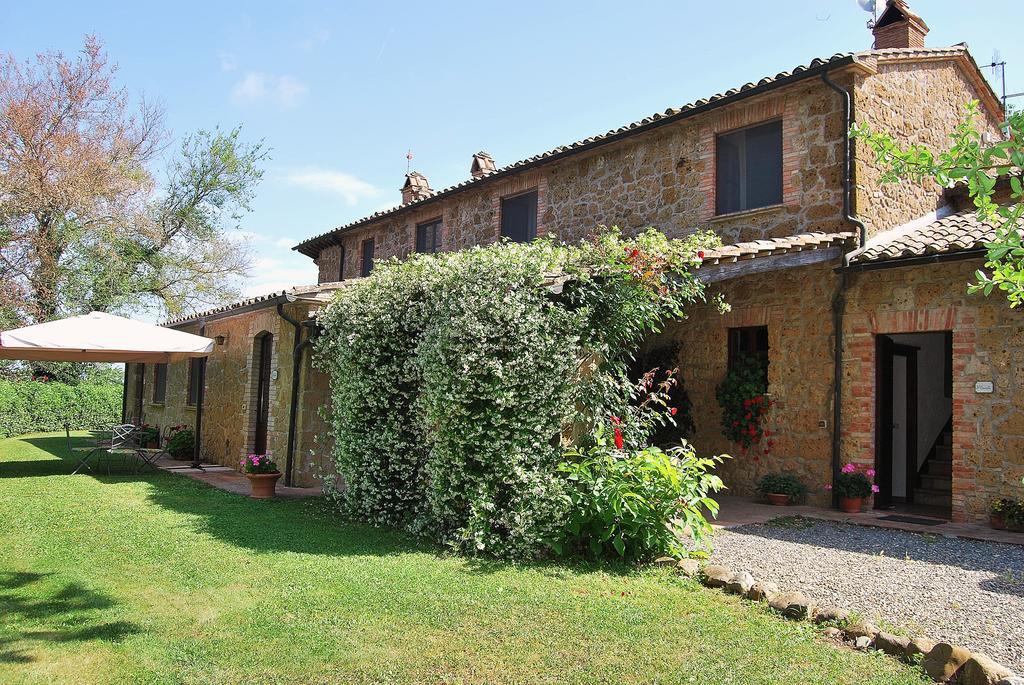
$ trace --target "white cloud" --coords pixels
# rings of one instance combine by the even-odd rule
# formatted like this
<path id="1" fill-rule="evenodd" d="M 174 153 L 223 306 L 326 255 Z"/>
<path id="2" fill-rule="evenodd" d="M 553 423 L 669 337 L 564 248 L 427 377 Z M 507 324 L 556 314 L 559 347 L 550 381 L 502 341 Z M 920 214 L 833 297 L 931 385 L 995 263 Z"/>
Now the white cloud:
<path id="1" fill-rule="evenodd" d="M 354 205 L 363 199 L 376 196 L 380 193 L 379 189 L 357 177 L 340 171 L 318 168 L 310 168 L 305 170 L 290 173 L 284 176 L 284 180 L 293 185 L 315 191 L 332 193 L 340 196 L 350 205 Z"/>
<path id="2" fill-rule="evenodd" d="M 310 259 L 297 255 L 289 255 L 289 259 L 279 259 L 271 257 L 261 256 L 254 260 L 249 276 L 242 285 L 243 295 L 247 297 L 259 295 L 264 295 L 289 289 L 296 286 L 309 285 L 317 282 L 317 267 Z"/>
<path id="3" fill-rule="evenodd" d="M 275 241 L 274 245 L 279 248 L 284 249 L 291 249 L 298 241 L 288 238 L 280 238 Z"/>
<path id="4" fill-rule="evenodd" d="M 244 77 L 233 86 L 231 93 L 232 100 L 238 104 L 254 104 L 266 101 L 271 101 L 283 107 L 293 107 L 308 91 L 308 87 L 290 75 L 275 75 L 258 72 L 247 72 Z"/>

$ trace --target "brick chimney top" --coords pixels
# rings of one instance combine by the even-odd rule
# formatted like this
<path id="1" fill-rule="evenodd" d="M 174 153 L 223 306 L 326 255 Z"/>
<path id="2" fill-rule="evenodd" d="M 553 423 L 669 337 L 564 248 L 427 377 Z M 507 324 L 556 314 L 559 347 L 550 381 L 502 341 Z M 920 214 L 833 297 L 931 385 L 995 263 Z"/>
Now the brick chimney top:
<path id="1" fill-rule="evenodd" d="M 929 32 L 929 28 L 921 18 L 910 10 L 908 4 L 903 0 L 887 0 L 885 9 L 875 24 L 872 31 L 875 39 L 874 44 L 874 49 L 906 48 L 923 48 L 925 35 Z"/>
<path id="2" fill-rule="evenodd" d="M 471 174 L 473 178 L 480 178 L 496 171 L 496 166 L 492 157 L 487 152 L 481 151 L 473 155 L 471 167 Z"/>
<path id="3" fill-rule="evenodd" d="M 402 195 L 402 202 L 405 204 L 426 198 L 433 194 L 426 177 L 417 171 L 412 171 L 406 175 L 404 184 L 401 189 Z"/>

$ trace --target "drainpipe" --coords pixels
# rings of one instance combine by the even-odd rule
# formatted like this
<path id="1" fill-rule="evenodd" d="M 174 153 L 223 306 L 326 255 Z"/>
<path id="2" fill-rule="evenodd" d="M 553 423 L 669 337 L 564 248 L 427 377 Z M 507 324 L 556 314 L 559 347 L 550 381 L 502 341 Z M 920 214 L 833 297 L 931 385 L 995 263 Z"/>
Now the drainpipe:
<path id="1" fill-rule="evenodd" d="M 294 332 L 292 359 L 292 382 L 290 398 L 285 470 L 285 486 L 292 486 L 294 463 L 299 393 L 301 386 L 302 360 L 305 349 L 311 345 L 312 337 L 302 339 L 302 323 L 284 312 L 284 303 L 279 303 L 276 308 L 279 316 L 293 326 Z"/>
<path id="2" fill-rule="evenodd" d="M 202 465 L 201 453 L 203 409 L 205 390 L 205 376 L 207 357 L 200 357 L 198 363 L 198 389 L 196 407 L 196 416 L 194 438 L 194 447 L 193 460 L 191 466 L 202 471 Z M 200 322 L 198 335 L 205 336 L 206 322 L 204 318 Z"/>
<path id="3" fill-rule="evenodd" d="M 832 307 L 834 334 L 834 379 L 832 452 L 831 456 L 833 483 L 840 472 L 841 466 L 842 396 L 843 326 L 846 299 L 847 277 L 846 271 L 840 271 L 836 290 L 832 302 Z M 852 162 L 854 142 L 849 133 L 853 118 L 851 93 L 832 81 L 826 71 L 821 74 L 822 82 L 843 97 L 843 111 L 845 144 L 843 148 L 843 219 L 858 229 L 858 248 L 862 249 L 866 242 L 866 228 L 863 222 L 852 213 L 852 195 L 853 173 Z M 848 252 L 843 259 L 843 267 L 848 267 L 850 256 Z M 833 490 L 833 505 L 837 504 L 838 496 Z"/>

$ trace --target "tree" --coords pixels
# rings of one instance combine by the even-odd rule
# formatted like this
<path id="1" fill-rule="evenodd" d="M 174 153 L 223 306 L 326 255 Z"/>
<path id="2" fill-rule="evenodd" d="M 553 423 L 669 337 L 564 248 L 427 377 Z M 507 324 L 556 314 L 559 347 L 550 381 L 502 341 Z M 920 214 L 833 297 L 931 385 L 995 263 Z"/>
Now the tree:
<path id="1" fill-rule="evenodd" d="M 114 85 L 116 72 L 96 38 L 87 36 L 81 54 L 72 59 L 58 53 L 39 54 L 32 62 L 19 63 L 12 55 L 0 55 L 0 325 L 37 322 L 92 310 L 106 311 L 158 307 L 171 314 L 219 302 L 235 295 L 232 284 L 248 270 L 248 249 L 229 231 L 247 210 L 267 153 L 262 143 L 241 143 L 238 129 L 202 131 L 186 136 L 159 186 L 151 170 L 167 139 L 160 110 L 143 101 L 133 105 L 125 88 Z"/>
<path id="2" fill-rule="evenodd" d="M 977 120 L 979 115 L 978 104 L 975 100 L 966 106 L 966 117 L 951 134 L 952 146 L 948 151 L 937 153 L 921 145 L 899 146 L 885 132 L 873 132 L 868 126 L 853 125 L 851 135 L 866 142 L 884 169 L 883 183 L 911 179 L 919 182 L 930 177 L 944 187 L 965 183 L 977 209 L 979 218 L 996 226 L 995 239 L 986 245 L 987 251 L 985 270 L 976 271 L 975 282 L 968 285 L 968 292 L 989 295 L 996 289 L 1003 291 L 1012 308 L 1024 304 L 1024 245 L 1021 228 L 1024 224 L 1024 188 L 1020 177 L 1024 166 L 1024 111 L 1011 112 L 1001 127 L 1005 134 L 1004 140 L 989 143 L 979 130 Z M 996 202 L 994 198 L 997 182 L 1004 178 L 1010 189 L 1009 199 Z"/>

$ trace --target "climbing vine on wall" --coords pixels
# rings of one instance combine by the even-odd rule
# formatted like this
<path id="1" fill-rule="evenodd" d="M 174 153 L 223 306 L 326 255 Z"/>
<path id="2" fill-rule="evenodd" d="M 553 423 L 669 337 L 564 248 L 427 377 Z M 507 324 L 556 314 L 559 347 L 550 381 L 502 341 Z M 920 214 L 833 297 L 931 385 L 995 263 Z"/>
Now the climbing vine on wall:
<path id="1" fill-rule="evenodd" d="M 587 440 L 595 425 L 610 415 L 625 416 L 636 389 L 627 372 L 628 363 L 641 341 L 669 320 L 681 318 L 687 304 L 704 298 L 703 287 L 693 274 L 700 251 L 717 243 L 711 234 L 697 234 L 685 240 L 669 240 L 653 230 L 631 238 L 606 229 L 581 245 L 569 246 L 542 239 L 529 244 L 504 243 L 453 253 L 416 256 L 377 264 L 371 276 L 344 287 L 320 317 L 322 332 L 316 346 L 316 364 L 330 374 L 332 401 L 329 418 L 336 445 L 334 459 L 340 479 L 334 495 L 344 511 L 373 522 L 398 524 L 464 551 L 525 559 L 543 553 L 560 533 L 570 500 L 559 464 L 565 451 Z"/>

